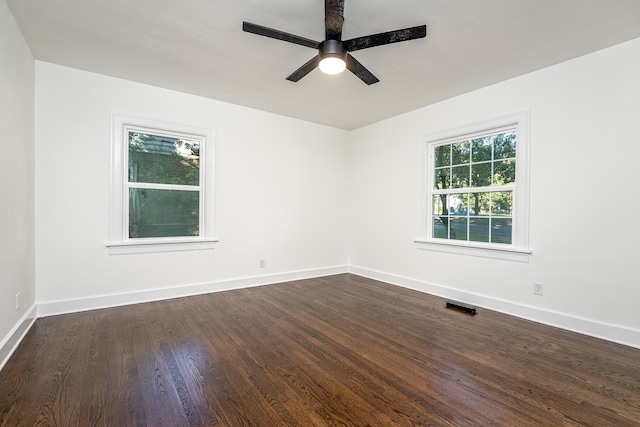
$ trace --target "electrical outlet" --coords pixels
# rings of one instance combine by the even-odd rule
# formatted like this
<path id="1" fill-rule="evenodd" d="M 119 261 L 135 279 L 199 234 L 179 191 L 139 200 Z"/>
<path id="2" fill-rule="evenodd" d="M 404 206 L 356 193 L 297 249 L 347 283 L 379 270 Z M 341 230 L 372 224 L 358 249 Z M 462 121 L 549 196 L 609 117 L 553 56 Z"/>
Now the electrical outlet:
<path id="1" fill-rule="evenodd" d="M 20 295 L 20 293 L 16 293 L 15 306 L 16 304 L 16 311 L 20 310 L 21 306 Z"/>
<path id="2" fill-rule="evenodd" d="M 538 282 L 534 282 L 533 287 L 533 293 L 536 295 L 542 296 L 543 294 L 543 283 Z"/>
<path id="3" fill-rule="evenodd" d="M 265 259 L 260 259 L 259 262 L 259 267 L 261 268 L 265 268 L 266 264 L 266 263 Z"/>

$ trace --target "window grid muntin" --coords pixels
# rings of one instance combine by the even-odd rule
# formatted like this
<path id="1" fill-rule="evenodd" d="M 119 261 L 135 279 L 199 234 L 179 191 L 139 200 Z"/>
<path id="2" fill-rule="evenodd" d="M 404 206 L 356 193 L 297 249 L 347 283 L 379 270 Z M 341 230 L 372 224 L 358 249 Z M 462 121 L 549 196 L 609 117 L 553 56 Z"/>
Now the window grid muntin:
<path id="1" fill-rule="evenodd" d="M 438 219 L 442 222 L 442 218 L 446 218 L 447 222 L 445 226 L 447 234 L 446 240 L 474 242 L 505 245 L 513 244 L 514 240 L 515 221 L 514 210 L 516 194 L 515 188 L 510 186 L 504 186 L 500 187 L 494 187 L 474 188 L 473 191 L 458 191 L 454 189 L 435 191 L 431 193 L 432 198 L 429 202 L 431 215 L 431 238 L 436 239 L 443 239 L 445 238 L 436 236 L 435 224 Z M 511 220 L 511 235 L 509 243 L 495 242 L 493 238 L 493 226 L 497 220 Z M 494 214 L 493 203 L 493 195 L 498 193 L 511 193 L 511 211 L 510 215 L 498 215 Z M 488 203 L 489 209 L 489 214 L 471 214 L 471 199 L 474 193 L 490 194 Z M 470 240 L 472 220 L 479 220 L 486 219 L 489 221 L 488 232 L 488 241 Z M 454 196 L 465 195 L 467 210 L 465 215 L 456 214 L 451 212 L 451 207 L 450 203 L 443 204 L 440 197 L 447 196 L 447 203 L 449 200 L 449 196 Z M 451 238 L 451 232 L 452 224 L 455 220 L 466 219 L 466 239 Z M 438 214 L 435 209 L 436 199 L 440 200 L 440 204 L 447 210 L 447 213 Z"/>
<path id="2" fill-rule="evenodd" d="M 453 179 L 454 175 L 454 169 L 459 169 L 468 167 L 469 172 L 465 181 L 467 185 L 452 187 L 450 188 L 477 188 L 472 185 L 473 181 L 473 165 L 491 164 L 491 172 L 490 174 L 492 186 L 495 179 L 496 169 L 496 164 L 505 164 L 510 161 L 516 162 L 515 151 L 513 156 L 495 158 L 495 137 L 499 135 L 509 134 L 513 133 L 516 139 L 515 144 L 517 147 L 517 129 L 513 127 L 498 129 L 481 137 L 472 136 L 461 141 L 458 137 L 454 141 L 449 140 L 432 145 L 431 153 L 432 165 L 434 173 L 433 190 L 438 190 L 438 185 L 442 182 L 437 179 L 440 171 L 448 170 L 448 183 L 452 186 L 456 184 Z M 493 137 L 491 140 L 491 158 L 487 160 L 473 161 L 473 141 L 482 139 L 488 137 Z M 454 163 L 454 159 L 453 150 L 454 146 L 460 142 L 465 143 L 469 143 L 471 146 L 468 151 L 468 158 L 465 162 Z M 448 157 L 449 163 L 447 166 L 438 159 L 436 152 L 439 148 L 445 146 L 449 146 L 449 152 Z M 508 184 L 515 185 L 515 176 L 516 172 L 514 168 L 514 180 Z"/>

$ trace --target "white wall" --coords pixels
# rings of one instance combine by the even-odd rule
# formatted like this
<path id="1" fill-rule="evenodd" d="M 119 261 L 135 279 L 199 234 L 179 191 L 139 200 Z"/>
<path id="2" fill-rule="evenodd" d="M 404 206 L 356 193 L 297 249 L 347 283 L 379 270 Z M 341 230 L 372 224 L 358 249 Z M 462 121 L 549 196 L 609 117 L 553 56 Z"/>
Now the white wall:
<path id="1" fill-rule="evenodd" d="M 32 54 L 4 0 L 0 4 L 0 149 L 2 153 L 0 159 L 0 367 L 33 316 L 32 308 L 35 301 L 34 228 L 34 62 Z M 16 293 L 21 294 L 21 310 L 16 310 Z"/>
<path id="2" fill-rule="evenodd" d="M 90 307 L 92 298 L 133 292 L 129 299 L 99 299 L 94 305 L 137 301 L 148 297 L 169 296 L 249 285 L 292 277 L 346 271 L 347 259 L 346 214 L 347 132 L 225 103 L 37 61 L 36 66 L 36 212 L 37 296 L 43 314 Z M 109 255 L 106 247 L 108 232 L 110 117 L 112 111 L 173 122 L 213 128 L 216 136 L 216 216 L 218 245 L 215 250 L 129 255 Z M 266 259 L 266 268 L 259 268 L 259 258 Z M 77 306 L 67 303 L 75 298 L 83 301 Z M 177 287 L 183 287 L 172 292 L 162 292 Z"/>
<path id="3" fill-rule="evenodd" d="M 640 147 L 638 120 L 640 116 L 640 38 L 632 41 L 449 100 L 354 131 L 350 136 L 350 194 L 352 198 L 350 261 L 356 272 L 450 297 L 462 298 L 478 304 L 640 347 L 640 286 L 638 276 L 640 198 L 637 193 Z M 531 111 L 531 246 L 533 253 L 528 264 L 418 250 L 412 240 L 418 236 L 418 141 L 421 136 L 525 110 Z M 533 281 L 544 283 L 544 297 L 533 296 Z"/>

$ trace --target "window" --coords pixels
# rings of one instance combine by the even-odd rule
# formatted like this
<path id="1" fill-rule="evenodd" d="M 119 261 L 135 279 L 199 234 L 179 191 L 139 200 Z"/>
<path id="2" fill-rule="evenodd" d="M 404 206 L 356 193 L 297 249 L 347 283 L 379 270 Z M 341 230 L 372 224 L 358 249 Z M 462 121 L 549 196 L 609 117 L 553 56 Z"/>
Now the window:
<path id="1" fill-rule="evenodd" d="M 522 113 L 427 137 L 421 141 L 422 176 L 421 185 L 421 236 L 416 242 L 419 248 L 525 261 L 528 257 L 528 113 Z"/>
<path id="2" fill-rule="evenodd" d="M 115 114 L 112 120 L 112 150 L 110 240 L 109 246 L 112 253 L 152 252 L 159 251 L 211 248 L 215 242 L 213 214 L 214 201 L 213 184 L 213 132 L 209 129 L 167 123 Z"/>

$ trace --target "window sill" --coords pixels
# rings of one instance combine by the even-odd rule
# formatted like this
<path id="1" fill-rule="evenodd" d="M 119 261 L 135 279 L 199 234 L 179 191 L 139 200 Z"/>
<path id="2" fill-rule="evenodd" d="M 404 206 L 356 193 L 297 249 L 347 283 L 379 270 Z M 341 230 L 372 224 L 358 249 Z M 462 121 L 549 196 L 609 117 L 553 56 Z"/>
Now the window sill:
<path id="1" fill-rule="evenodd" d="M 439 242 L 423 240 L 414 240 L 418 249 L 435 251 L 472 256 L 497 259 L 527 263 L 532 252 L 529 250 L 519 249 L 511 247 L 502 248 L 468 244 L 468 243 Z"/>
<path id="2" fill-rule="evenodd" d="M 187 241 L 153 241 L 145 242 L 123 243 L 111 243 L 106 245 L 109 251 L 109 255 L 118 255 L 144 253 L 170 252 L 179 251 L 206 250 L 214 249 L 218 240 L 216 239 L 207 239 L 209 240 Z"/>

